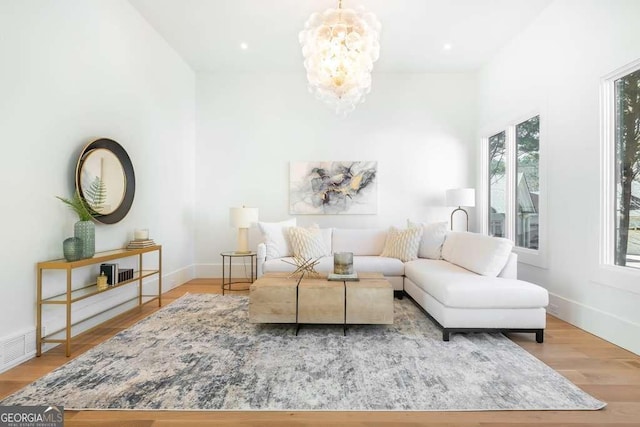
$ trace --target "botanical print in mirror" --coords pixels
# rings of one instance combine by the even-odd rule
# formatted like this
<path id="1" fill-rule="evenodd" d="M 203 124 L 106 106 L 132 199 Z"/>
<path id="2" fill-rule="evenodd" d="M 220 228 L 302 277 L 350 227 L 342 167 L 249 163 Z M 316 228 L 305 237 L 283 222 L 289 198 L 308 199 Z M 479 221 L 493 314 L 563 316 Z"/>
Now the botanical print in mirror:
<path id="1" fill-rule="evenodd" d="M 377 214 L 377 161 L 330 161 L 328 162 L 290 162 L 290 214 Z"/>
<path id="2" fill-rule="evenodd" d="M 85 189 L 89 189 L 94 181 L 99 180 L 104 190 L 104 201 L 98 206 L 89 206 L 100 214 L 104 215 L 113 213 L 117 207 L 121 205 L 125 192 L 125 186 L 126 182 L 124 178 L 125 174 L 122 165 L 114 153 L 109 150 L 101 148 L 92 150 L 84 159 L 82 170 L 80 172 L 81 188 Z"/>

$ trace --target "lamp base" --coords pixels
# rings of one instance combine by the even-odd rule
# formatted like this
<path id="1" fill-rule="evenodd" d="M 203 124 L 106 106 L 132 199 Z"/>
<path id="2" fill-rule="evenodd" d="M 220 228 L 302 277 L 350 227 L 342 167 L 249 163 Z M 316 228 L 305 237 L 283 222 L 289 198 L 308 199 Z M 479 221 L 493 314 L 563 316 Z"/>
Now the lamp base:
<path id="1" fill-rule="evenodd" d="M 468 218 L 468 214 L 465 210 L 460 207 L 459 207 L 455 209 L 454 209 L 451 215 L 450 224 L 451 230 L 453 230 L 453 216 L 455 212 L 460 211 L 464 212 L 466 217 L 466 231 L 470 230 L 469 229 L 469 225 L 468 224 L 469 220 Z"/>
<path id="2" fill-rule="evenodd" d="M 243 254 L 250 253 L 248 242 L 248 228 L 239 228 L 238 231 L 237 250 L 234 252 L 238 254 Z"/>

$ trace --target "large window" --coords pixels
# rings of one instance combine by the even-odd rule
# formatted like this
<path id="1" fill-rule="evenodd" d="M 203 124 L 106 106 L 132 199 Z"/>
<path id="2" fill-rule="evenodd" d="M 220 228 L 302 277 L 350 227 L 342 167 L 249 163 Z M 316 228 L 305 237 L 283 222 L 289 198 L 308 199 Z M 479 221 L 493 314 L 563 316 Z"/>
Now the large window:
<path id="1" fill-rule="evenodd" d="M 614 113 L 615 171 L 615 229 L 614 260 L 616 265 L 640 268 L 640 70 L 636 70 L 614 81 L 614 95 L 615 109 Z"/>
<path id="2" fill-rule="evenodd" d="M 539 174 L 540 148 L 540 117 L 536 115 L 525 120 L 505 126 L 505 129 L 486 138 L 485 143 L 487 157 L 485 157 L 487 173 L 486 230 L 490 235 L 511 238 L 518 247 L 534 250 L 539 250 L 540 214 L 540 178 Z"/>

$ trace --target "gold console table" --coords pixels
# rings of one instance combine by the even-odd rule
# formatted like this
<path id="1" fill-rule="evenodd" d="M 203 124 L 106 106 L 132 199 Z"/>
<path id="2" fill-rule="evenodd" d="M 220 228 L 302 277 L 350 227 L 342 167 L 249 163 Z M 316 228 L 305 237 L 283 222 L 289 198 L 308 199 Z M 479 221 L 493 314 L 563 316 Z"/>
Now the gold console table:
<path id="1" fill-rule="evenodd" d="M 137 282 L 139 287 L 137 296 L 124 302 L 106 309 L 82 320 L 84 321 L 131 301 L 138 299 L 138 305 L 132 309 L 140 308 L 151 301 L 158 300 L 158 306 L 162 306 L 162 245 L 156 245 L 138 249 L 120 249 L 97 253 L 91 258 L 71 262 L 61 259 L 41 262 L 37 263 L 37 302 L 36 355 L 41 356 L 43 343 L 60 343 L 66 345 L 66 356 L 69 357 L 71 352 L 71 328 L 78 323 L 72 323 L 72 305 L 76 302 Z M 77 288 L 73 288 L 72 274 L 74 269 L 85 267 L 134 256 L 138 256 L 137 269 L 132 278 L 115 284 L 103 290 L 98 290 L 96 283 L 91 283 Z M 66 309 L 66 327 L 42 336 L 42 310 L 44 304 L 64 305 Z M 42 279 L 44 270 L 66 270 L 66 292 L 43 299 L 43 286 Z M 143 295 L 143 279 L 158 274 L 158 295 Z M 157 269 L 143 270 L 143 254 L 157 252 L 158 260 Z M 58 334 L 64 331 L 66 335 L 64 339 L 47 338 Z M 143 302 L 143 298 L 152 298 Z"/>

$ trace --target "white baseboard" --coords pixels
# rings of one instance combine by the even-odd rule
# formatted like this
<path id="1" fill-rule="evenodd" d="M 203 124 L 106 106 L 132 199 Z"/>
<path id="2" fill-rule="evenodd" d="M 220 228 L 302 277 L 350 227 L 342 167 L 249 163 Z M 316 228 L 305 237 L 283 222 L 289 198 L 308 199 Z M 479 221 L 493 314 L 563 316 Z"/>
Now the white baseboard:
<path id="1" fill-rule="evenodd" d="M 167 274 L 163 275 L 163 282 L 162 289 L 164 293 L 189 281 L 199 276 L 195 276 L 195 265 L 190 265 Z"/>
<path id="2" fill-rule="evenodd" d="M 565 321 L 612 343 L 636 354 L 640 355 L 640 341 L 636 338 L 640 336 L 640 325 L 621 318 L 613 314 L 604 312 L 558 295 L 550 293 L 550 301 L 548 309 L 549 313 Z"/>
<path id="3" fill-rule="evenodd" d="M 195 264 L 195 277 L 200 278 L 223 278 L 223 272 L 222 263 L 207 263 L 205 264 Z M 251 273 L 251 264 L 247 261 L 246 265 L 242 264 L 232 264 L 231 269 L 231 277 L 234 279 L 250 279 Z M 228 277 L 228 265 L 225 265 L 225 277 Z M 254 279 L 255 277 L 255 265 L 254 263 Z"/>
<path id="4" fill-rule="evenodd" d="M 34 327 L 16 334 L 0 338 L 0 373 L 8 370 L 34 357 L 36 353 L 36 328 Z M 137 305 L 135 300 L 127 305 L 122 305 L 97 316 L 88 319 L 73 327 L 73 336 L 78 334 L 110 318 L 129 310 Z M 191 265 L 163 275 L 162 294 L 194 278 L 195 266 Z M 71 314 L 80 315 L 79 319 L 101 311 L 102 307 L 111 305 L 108 297 L 83 306 L 78 306 Z M 65 318 L 55 317 L 43 320 L 43 331 L 54 331 L 65 325 Z M 157 289 L 157 279 L 145 282 L 144 289 Z M 112 294 L 117 301 L 117 293 L 126 294 L 128 289 L 114 290 Z M 43 348 L 44 352 L 60 344 L 46 344 Z M 106 296 L 110 294 L 102 294 Z"/>

